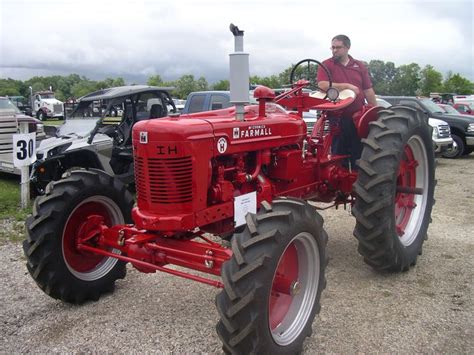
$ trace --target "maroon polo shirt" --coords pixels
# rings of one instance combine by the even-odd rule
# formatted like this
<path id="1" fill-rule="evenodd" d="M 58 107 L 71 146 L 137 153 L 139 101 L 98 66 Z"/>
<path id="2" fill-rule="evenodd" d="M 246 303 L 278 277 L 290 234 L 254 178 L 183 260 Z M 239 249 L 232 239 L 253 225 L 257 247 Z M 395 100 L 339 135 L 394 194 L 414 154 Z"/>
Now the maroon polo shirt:
<path id="1" fill-rule="evenodd" d="M 359 94 L 351 105 L 343 111 L 343 116 L 347 116 L 351 117 L 353 114 L 361 109 L 365 103 L 365 96 L 363 91 L 372 88 L 372 84 L 366 66 L 361 62 L 349 56 L 349 63 L 345 66 L 333 58 L 327 59 L 323 63 L 328 69 L 332 78 L 332 82 L 337 83 L 349 83 L 358 87 L 361 90 Z M 317 73 L 317 81 L 329 81 L 326 71 L 320 66 Z"/>

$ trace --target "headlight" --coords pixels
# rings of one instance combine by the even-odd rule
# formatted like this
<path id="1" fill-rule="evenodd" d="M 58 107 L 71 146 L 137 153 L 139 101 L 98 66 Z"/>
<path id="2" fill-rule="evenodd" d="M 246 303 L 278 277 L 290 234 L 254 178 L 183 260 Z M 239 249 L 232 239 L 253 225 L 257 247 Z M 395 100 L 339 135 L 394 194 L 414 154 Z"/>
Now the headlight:
<path id="1" fill-rule="evenodd" d="M 64 152 L 70 145 L 71 147 L 72 142 L 70 142 L 54 148 L 49 151 L 47 155 L 49 157 L 47 158 L 58 155 Z"/>
<path id="2" fill-rule="evenodd" d="M 438 129 L 437 127 L 433 127 L 432 136 L 432 137 L 436 139 L 437 137 L 438 139 Z"/>
<path id="3" fill-rule="evenodd" d="M 472 133 L 474 133 L 474 123 L 470 123 L 467 128 L 467 132 Z"/>

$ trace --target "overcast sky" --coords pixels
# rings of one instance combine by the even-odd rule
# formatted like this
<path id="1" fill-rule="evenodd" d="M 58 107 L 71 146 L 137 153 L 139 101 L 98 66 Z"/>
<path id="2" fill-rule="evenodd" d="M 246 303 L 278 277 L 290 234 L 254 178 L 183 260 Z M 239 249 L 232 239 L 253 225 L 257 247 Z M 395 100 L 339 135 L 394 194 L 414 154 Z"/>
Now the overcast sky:
<path id="1" fill-rule="evenodd" d="M 232 1 L 216 0 L 199 1 L 167 0 L 142 1 L 68 0 L 0 0 L 0 77 L 24 80 L 36 75 L 65 75 L 76 73 L 95 80 L 121 76 L 128 82 L 145 83 L 150 75 L 160 74 L 164 80 L 173 80 L 185 74 L 193 74 L 196 79 L 202 75 L 211 83 L 221 79 L 228 79 L 228 54 L 233 51 L 233 37 L 228 28 L 231 21 L 245 31 L 244 48 L 250 55 L 250 75 L 266 76 L 279 73 L 289 66 L 304 58 L 323 60 L 330 56 L 330 40 L 336 34 L 347 34 L 352 40 L 351 54 L 357 59 L 368 61 L 375 59 L 394 62 L 396 66 L 415 62 L 422 66 L 430 64 L 444 75 L 450 70 L 474 81 L 473 0 L 380 0 L 324 1 L 273 0 L 269 1 L 247 0 Z"/>

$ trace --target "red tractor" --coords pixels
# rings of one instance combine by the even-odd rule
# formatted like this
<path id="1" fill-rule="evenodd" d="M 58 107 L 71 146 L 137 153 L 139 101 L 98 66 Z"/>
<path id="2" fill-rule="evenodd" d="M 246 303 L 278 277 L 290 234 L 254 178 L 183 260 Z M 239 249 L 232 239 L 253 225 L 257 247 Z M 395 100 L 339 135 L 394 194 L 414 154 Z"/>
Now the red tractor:
<path id="1" fill-rule="evenodd" d="M 248 68 L 248 54 L 243 53 L 243 32 L 233 25 L 236 53 L 231 54 L 231 98 L 236 106 L 229 109 L 137 122 L 132 130 L 136 187 L 136 204 L 127 190 L 117 179 L 95 169 L 73 171 L 60 180 L 49 184 L 44 195 L 35 200 L 33 214 L 27 221 L 28 238 L 23 244 L 28 270 L 40 288 L 51 297 L 72 303 L 96 300 L 103 294 L 113 290 L 115 281 L 126 276 L 126 263 L 145 273 L 160 271 L 211 285 L 223 289 L 215 299 L 220 319 L 216 327 L 226 353 L 296 353 L 302 350 L 304 339 L 311 334 L 313 320 L 320 307 L 321 292 L 325 288 L 326 246 L 328 238 L 314 202 L 350 205 L 357 222 L 354 233 L 365 261 L 377 270 L 404 271 L 415 263 L 427 234 L 434 194 L 434 157 L 429 126 L 423 113 L 412 108 L 399 106 L 380 111 L 376 108 L 365 110 L 358 120 L 358 132 L 363 140 L 364 148 L 356 170 L 341 166 L 346 156 L 331 155 L 330 149 L 335 130 L 326 124 L 329 113 L 342 109 L 353 101 L 354 94 L 331 89 L 326 93 L 309 94 L 302 90 L 309 83 L 301 79 L 287 92 L 276 97 L 272 90 L 261 86 L 254 91 L 259 105 L 243 105 L 248 89 L 244 83 L 234 83 L 246 74 L 235 74 L 233 67 Z M 301 113 L 310 109 L 319 109 L 323 113 L 309 136 Z M 232 87 L 243 87 L 239 93 L 232 95 Z M 201 273 L 188 273 L 184 267 Z M 170 264 L 184 268 L 168 268 Z M 289 112 L 283 106 L 298 112 Z"/>

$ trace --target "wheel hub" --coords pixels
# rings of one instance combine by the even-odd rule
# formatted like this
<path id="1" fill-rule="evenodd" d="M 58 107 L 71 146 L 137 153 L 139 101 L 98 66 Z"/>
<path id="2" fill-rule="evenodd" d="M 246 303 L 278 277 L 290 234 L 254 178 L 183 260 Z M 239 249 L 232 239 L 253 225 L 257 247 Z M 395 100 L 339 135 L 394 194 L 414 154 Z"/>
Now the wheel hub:
<path id="1" fill-rule="evenodd" d="M 416 206 L 414 202 L 414 194 L 406 193 L 397 193 L 396 198 L 395 213 L 397 222 L 396 227 L 397 232 L 400 237 L 405 234 L 405 229 L 410 219 L 412 211 Z M 418 164 L 414 157 L 413 152 L 409 145 L 406 145 L 404 152 L 404 158 L 401 162 L 399 175 L 397 181 L 397 187 L 412 189 L 416 188 L 416 168 Z"/>
<path id="2" fill-rule="evenodd" d="M 300 335 L 304 328 L 315 303 L 318 289 L 320 271 L 319 248 L 313 237 L 306 233 L 299 233 L 292 241 L 285 250 L 280 259 L 274 275 L 269 298 L 269 327 L 275 342 L 281 346 L 288 345 Z"/>
<path id="3" fill-rule="evenodd" d="M 299 282 L 294 280 L 290 288 L 290 294 L 291 296 L 295 296 L 299 294 L 301 290 L 301 286 Z"/>
<path id="4" fill-rule="evenodd" d="M 415 240 L 422 223 L 425 210 L 426 210 L 428 191 L 428 172 L 427 153 L 421 138 L 417 136 L 413 136 L 407 143 L 404 149 L 400 164 L 396 189 L 394 214 L 395 212 L 395 230 L 403 245 L 408 246 Z"/>
<path id="5" fill-rule="evenodd" d="M 101 277 L 116 265 L 117 259 L 96 254 L 78 249 L 78 245 L 86 243 L 95 245 L 99 242 L 98 238 L 105 227 L 120 223 L 120 212 L 112 203 L 109 199 L 105 198 L 101 199 L 97 198 L 86 199 L 71 212 L 63 230 L 62 245 L 64 260 L 70 272 L 80 279 L 90 281 Z M 114 249 L 112 252 L 120 253 Z"/>

